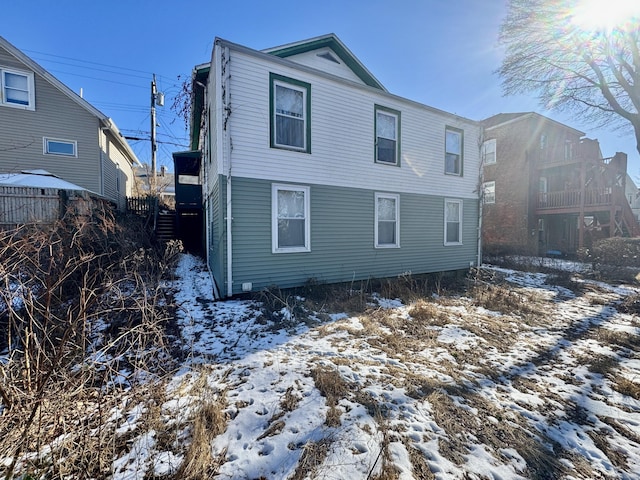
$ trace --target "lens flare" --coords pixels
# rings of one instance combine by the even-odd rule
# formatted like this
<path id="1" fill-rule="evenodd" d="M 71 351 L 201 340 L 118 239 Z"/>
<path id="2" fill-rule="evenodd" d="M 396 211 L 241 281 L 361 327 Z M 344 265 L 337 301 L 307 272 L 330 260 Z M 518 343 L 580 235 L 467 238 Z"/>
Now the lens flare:
<path id="1" fill-rule="evenodd" d="M 640 0 L 578 0 L 573 10 L 572 23 L 579 28 L 588 31 L 604 31 L 609 32 L 615 30 L 626 30 L 634 25 L 637 27 L 640 16 Z"/>

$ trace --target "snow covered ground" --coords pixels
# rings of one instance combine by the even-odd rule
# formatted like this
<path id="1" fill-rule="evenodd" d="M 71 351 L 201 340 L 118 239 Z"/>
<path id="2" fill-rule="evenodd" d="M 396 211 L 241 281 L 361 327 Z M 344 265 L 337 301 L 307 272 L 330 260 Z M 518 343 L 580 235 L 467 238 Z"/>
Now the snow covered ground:
<path id="1" fill-rule="evenodd" d="M 334 315 L 332 321 L 313 327 L 303 326 L 294 331 L 276 330 L 262 319 L 256 304 L 248 301 L 213 302 L 209 277 L 199 260 L 186 254 L 181 260 L 174 287 L 187 363 L 167 384 L 163 415 L 184 427 L 183 438 L 189 438 L 189 420 L 204 401 L 214 399 L 224 407 L 224 431 L 211 439 L 211 455 L 217 459 L 217 479 L 320 479 L 415 478 L 542 479 L 640 478 L 640 357 L 638 353 L 640 322 L 636 316 L 619 312 L 616 307 L 628 295 L 639 294 L 636 288 L 583 281 L 579 293 L 546 283 L 548 276 L 494 268 L 494 273 L 504 276 L 518 311 L 506 313 L 486 308 L 475 299 L 454 296 L 408 306 L 389 298 L 360 316 Z M 141 479 L 148 470 L 160 475 L 175 472 L 185 456 L 179 449 L 158 449 L 152 432 L 138 431 L 130 451 L 115 461 L 114 480 Z M 122 428 L 135 422 L 137 405 L 123 414 Z"/>
<path id="2" fill-rule="evenodd" d="M 152 399 L 124 398 L 108 415 L 116 434 L 126 438 L 126 446 L 114 457 L 112 479 L 198 478 L 192 471 L 201 471 L 201 478 L 236 479 L 544 479 L 640 479 L 640 319 L 620 306 L 627 297 L 640 294 L 639 288 L 583 280 L 557 287 L 549 275 L 486 267 L 487 272 L 502 279 L 502 286 L 481 282 L 475 292 L 464 296 L 444 295 L 406 305 L 396 299 L 372 298 L 369 310 L 356 316 L 333 312 L 328 320 L 284 330 L 262 316 L 259 305 L 250 301 L 213 301 L 210 278 L 199 258 L 183 254 L 171 288 L 178 307 L 179 342 L 186 359 Z M 199 460 L 208 465 L 206 469 L 188 470 Z M 155 412 L 155 422 L 149 422 L 151 409 Z"/>

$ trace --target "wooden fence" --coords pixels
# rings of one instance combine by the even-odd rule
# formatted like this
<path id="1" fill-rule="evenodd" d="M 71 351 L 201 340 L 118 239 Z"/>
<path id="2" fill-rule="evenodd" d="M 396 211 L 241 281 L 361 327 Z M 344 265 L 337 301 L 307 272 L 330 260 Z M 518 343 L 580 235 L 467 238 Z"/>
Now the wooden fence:
<path id="1" fill-rule="evenodd" d="M 44 223 L 51 223 L 58 219 L 60 215 L 60 205 L 61 201 L 57 189 L 47 188 L 0 186 L 0 224 L 21 224 Z"/>
<path id="2" fill-rule="evenodd" d="M 50 224 L 61 218 L 65 214 L 70 211 L 77 215 L 89 215 L 94 207 L 94 201 L 87 192 L 58 190 L 54 188 L 43 188 L 8 186 L 0 186 L 0 225 L 37 224 Z"/>

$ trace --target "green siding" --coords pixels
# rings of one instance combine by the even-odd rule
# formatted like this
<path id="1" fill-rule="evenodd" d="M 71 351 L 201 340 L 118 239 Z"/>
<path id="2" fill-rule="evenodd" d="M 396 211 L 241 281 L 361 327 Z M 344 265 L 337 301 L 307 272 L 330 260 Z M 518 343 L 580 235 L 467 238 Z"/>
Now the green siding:
<path id="1" fill-rule="evenodd" d="M 310 185 L 311 211 L 311 252 L 272 254 L 271 229 L 271 181 L 234 177 L 232 181 L 233 225 L 233 293 L 241 293 L 242 282 L 252 282 L 254 291 L 276 283 L 282 288 L 301 285 L 311 278 L 330 283 L 398 275 L 409 271 L 415 274 L 468 268 L 471 262 L 475 263 L 477 251 L 477 200 L 463 199 L 463 245 L 444 246 L 444 197 L 438 196 L 400 193 L 400 248 L 374 249 L 374 191 L 370 190 L 317 185 Z M 212 265 L 213 275 L 224 271 L 224 266 Z M 223 252 L 217 252 L 214 262 L 222 260 Z M 225 279 L 220 277 L 218 283 L 221 288 Z"/>
<path id="2" fill-rule="evenodd" d="M 208 200 L 207 225 L 210 237 L 208 257 L 209 267 L 212 273 L 218 289 L 222 296 L 226 296 L 226 225 L 225 221 L 226 213 L 225 203 L 226 191 L 226 176 L 219 175 L 217 180 L 214 184 Z"/>

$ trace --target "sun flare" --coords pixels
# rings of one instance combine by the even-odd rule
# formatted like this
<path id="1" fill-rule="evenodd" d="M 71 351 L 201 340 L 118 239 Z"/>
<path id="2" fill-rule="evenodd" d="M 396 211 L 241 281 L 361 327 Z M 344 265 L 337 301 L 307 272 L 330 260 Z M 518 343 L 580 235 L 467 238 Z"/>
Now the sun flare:
<path id="1" fill-rule="evenodd" d="M 596 31 L 611 31 L 615 29 L 625 29 L 630 26 L 635 25 L 636 29 L 640 18 L 640 0 L 579 0 L 575 6 L 572 18 L 573 23 L 582 29 Z"/>

